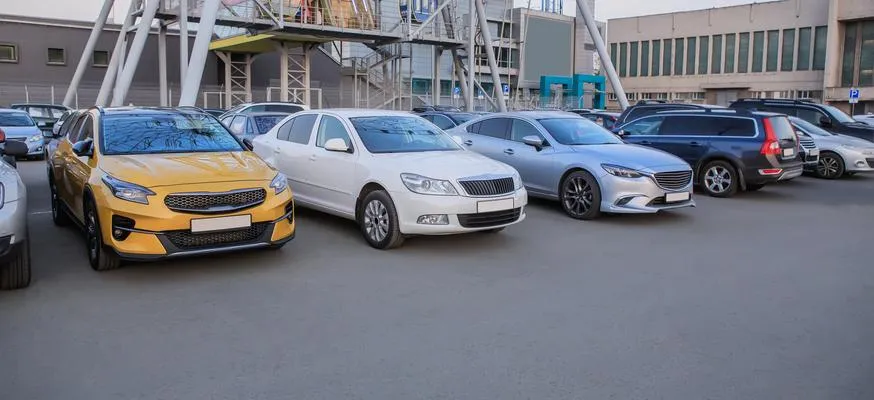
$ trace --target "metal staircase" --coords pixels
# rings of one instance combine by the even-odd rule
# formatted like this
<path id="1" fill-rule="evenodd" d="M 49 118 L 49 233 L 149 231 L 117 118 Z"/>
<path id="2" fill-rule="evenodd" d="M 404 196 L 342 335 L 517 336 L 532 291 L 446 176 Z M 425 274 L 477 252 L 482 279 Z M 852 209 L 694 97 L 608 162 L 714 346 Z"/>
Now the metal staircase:
<path id="1" fill-rule="evenodd" d="M 404 62 L 411 60 L 411 46 L 407 43 L 394 43 L 381 46 L 373 45 L 367 45 L 373 51 L 365 56 L 352 59 L 353 75 L 355 82 L 355 106 L 362 108 L 397 109 L 403 109 L 411 103 L 412 93 L 410 68 L 404 68 Z"/>

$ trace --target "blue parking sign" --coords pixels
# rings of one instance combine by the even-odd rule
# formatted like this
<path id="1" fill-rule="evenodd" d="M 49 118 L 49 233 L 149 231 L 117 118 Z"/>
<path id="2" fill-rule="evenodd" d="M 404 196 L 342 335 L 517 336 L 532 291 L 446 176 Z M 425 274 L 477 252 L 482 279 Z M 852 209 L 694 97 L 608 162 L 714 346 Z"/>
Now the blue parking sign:
<path id="1" fill-rule="evenodd" d="M 860 90 L 856 88 L 851 88 L 849 91 L 849 102 L 852 104 L 858 103 L 858 102 L 860 95 Z"/>
<path id="2" fill-rule="evenodd" d="M 502 84 L 502 91 L 504 95 L 509 95 L 510 93 L 510 86 L 507 84 Z"/>

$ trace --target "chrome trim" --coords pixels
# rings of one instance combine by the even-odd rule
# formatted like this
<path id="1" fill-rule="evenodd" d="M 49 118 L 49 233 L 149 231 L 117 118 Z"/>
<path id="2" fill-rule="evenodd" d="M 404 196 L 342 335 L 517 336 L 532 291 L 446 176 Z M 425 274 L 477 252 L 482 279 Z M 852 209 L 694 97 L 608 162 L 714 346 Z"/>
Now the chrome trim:
<path id="1" fill-rule="evenodd" d="M 214 253 L 219 253 L 231 251 L 245 250 L 250 249 L 269 246 L 269 243 L 263 242 L 249 244 L 229 246 L 211 249 L 192 250 L 188 251 L 182 251 L 170 254 L 165 257 L 170 258 L 197 255 L 207 254 Z"/>

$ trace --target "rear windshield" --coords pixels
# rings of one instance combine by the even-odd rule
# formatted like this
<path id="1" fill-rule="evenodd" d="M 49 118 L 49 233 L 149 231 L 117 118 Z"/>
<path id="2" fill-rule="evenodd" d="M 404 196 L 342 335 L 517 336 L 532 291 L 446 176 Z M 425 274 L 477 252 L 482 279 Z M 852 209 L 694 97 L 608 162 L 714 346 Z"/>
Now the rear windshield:
<path id="1" fill-rule="evenodd" d="M 256 134 L 261 135 L 266 133 L 275 126 L 275 125 L 286 117 L 286 115 L 272 115 L 268 116 L 257 116 L 253 117 Z"/>
<path id="2" fill-rule="evenodd" d="M 34 126 L 35 124 L 31 117 L 23 113 L 16 112 L 14 113 L 0 113 L 0 127 L 21 127 Z"/>
<path id="3" fill-rule="evenodd" d="M 778 117 L 772 117 L 768 118 L 774 132 L 778 139 L 785 140 L 795 140 L 796 138 L 795 131 L 788 118 L 784 116 L 780 116 Z"/>
<path id="4" fill-rule="evenodd" d="M 104 118 L 101 138 L 103 155 L 175 153 L 242 151 L 242 146 L 230 132 L 214 118 L 205 114 L 143 114 L 109 115 Z"/>

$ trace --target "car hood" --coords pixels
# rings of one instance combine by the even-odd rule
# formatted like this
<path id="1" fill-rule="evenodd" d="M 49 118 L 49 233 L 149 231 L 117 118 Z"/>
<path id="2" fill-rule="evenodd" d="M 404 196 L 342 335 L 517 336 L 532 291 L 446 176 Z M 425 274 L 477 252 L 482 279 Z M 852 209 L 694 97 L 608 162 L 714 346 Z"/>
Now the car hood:
<path id="1" fill-rule="evenodd" d="M 201 183 L 207 183 L 241 181 L 269 181 L 278 173 L 251 151 L 232 152 L 188 153 L 104 156 L 101 160 L 100 168 L 106 173 L 119 179 L 146 187 L 154 187 Z"/>
<path id="2" fill-rule="evenodd" d="M 381 164 L 386 164 L 393 170 L 403 173 L 411 173 L 437 179 L 452 180 L 460 178 L 488 175 L 512 175 L 516 173 L 515 169 L 501 162 L 493 160 L 472 151 L 462 150 L 458 151 L 446 151 L 374 154 L 373 157 L 379 160 Z"/>
<path id="3" fill-rule="evenodd" d="M 25 137 L 30 137 L 34 135 L 41 135 L 40 129 L 36 126 L 28 126 L 24 127 L 0 127 L 5 133 L 7 137 L 18 137 L 16 138 Z"/>
<path id="4" fill-rule="evenodd" d="M 681 159 L 671 154 L 648 147 L 629 144 L 605 144 L 601 145 L 583 145 L 569 146 L 574 152 L 599 163 L 613 164 L 629 168 L 640 170 L 649 170 L 652 172 L 657 172 L 665 167 L 669 167 L 686 169 L 690 169 L 689 165 Z"/>
<path id="5" fill-rule="evenodd" d="M 819 145 L 820 143 L 824 144 L 828 144 L 849 145 L 864 148 L 874 148 L 874 144 L 870 141 L 846 135 L 837 135 L 833 136 L 820 136 L 813 139 Z"/>

